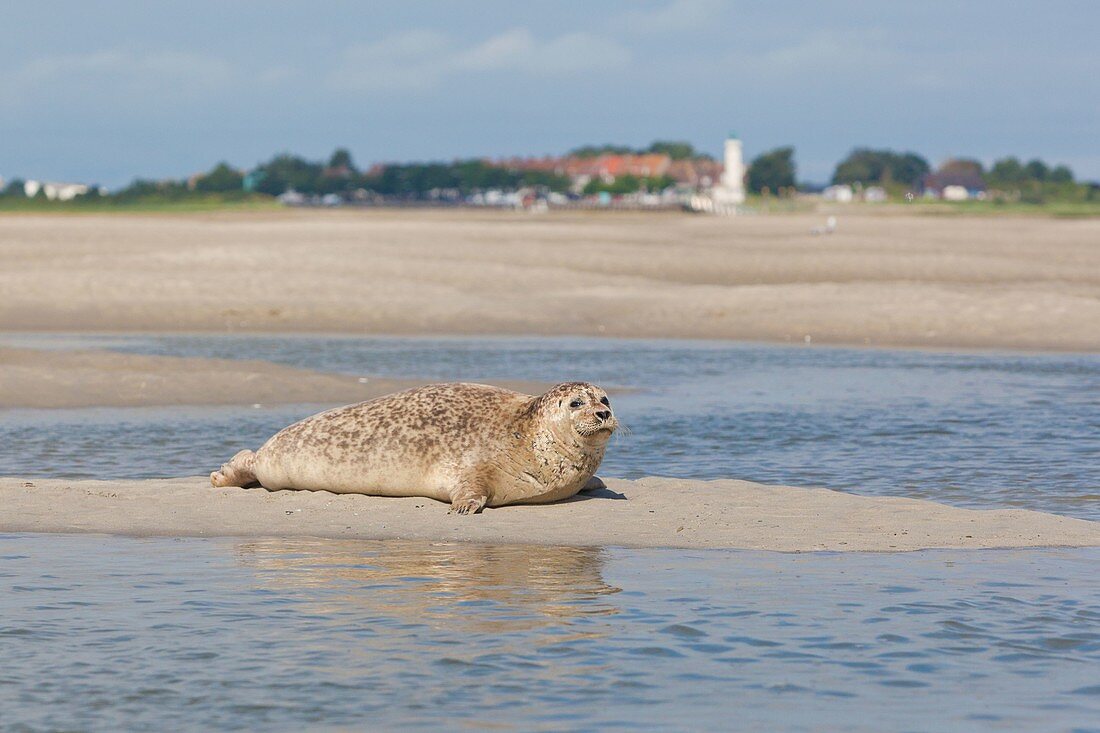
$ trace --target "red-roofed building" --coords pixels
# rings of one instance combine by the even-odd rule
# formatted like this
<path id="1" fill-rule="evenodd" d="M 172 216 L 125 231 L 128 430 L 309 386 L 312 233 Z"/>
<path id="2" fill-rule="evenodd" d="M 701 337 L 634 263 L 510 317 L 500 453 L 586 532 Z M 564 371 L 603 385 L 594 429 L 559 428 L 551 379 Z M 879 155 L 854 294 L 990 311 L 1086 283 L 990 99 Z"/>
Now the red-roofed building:
<path id="1" fill-rule="evenodd" d="M 520 171 L 541 171 L 569 177 L 575 181 L 599 179 L 609 182 L 623 175 L 631 175 L 641 178 L 668 176 L 678 183 L 694 187 L 705 187 L 716 184 L 723 171 L 722 163 L 709 158 L 673 160 L 666 154 L 604 154 L 593 157 L 558 157 L 548 156 L 533 158 L 512 157 L 489 162 L 493 166 Z"/>
<path id="2" fill-rule="evenodd" d="M 591 178 L 599 177 L 606 180 L 613 180 L 619 176 L 628 175 L 649 178 L 665 175 L 672 161 L 666 154 L 621 155 L 606 154 L 593 158 L 584 158 L 570 157 L 563 160 L 563 172 L 571 177 L 587 176 Z"/>
<path id="3" fill-rule="evenodd" d="M 672 161 L 666 174 L 678 183 L 695 187 L 709 187 L 714 185 L 719 181 L 724 169 L 723 165 L 718 161 L 708 158 L 696 158 Z"/>

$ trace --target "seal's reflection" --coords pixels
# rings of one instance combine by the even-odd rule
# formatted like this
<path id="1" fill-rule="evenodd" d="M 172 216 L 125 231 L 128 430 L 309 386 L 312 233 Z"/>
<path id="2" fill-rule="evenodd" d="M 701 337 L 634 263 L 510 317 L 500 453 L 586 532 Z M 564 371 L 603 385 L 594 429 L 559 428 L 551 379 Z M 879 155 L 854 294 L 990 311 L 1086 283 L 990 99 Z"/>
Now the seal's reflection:
<path id="1" fill-rule="evenodd" d="M 351 611 L 372 616 L 412 620 L 448 628 L 477 632 L 521 631 L 561 625 L 571 619 L 616 614 L 618 608 L 605 597 L 621 590 L 605 583 L 602 574 L 606 551 L 597 548 L 385 541 L 377 542 L 287 538 L 243 542 L 235 548 L 241 563 L 254 569 L 265 588 L 285 593 L 308 593 L 311 613 L 339 613 Z"/>

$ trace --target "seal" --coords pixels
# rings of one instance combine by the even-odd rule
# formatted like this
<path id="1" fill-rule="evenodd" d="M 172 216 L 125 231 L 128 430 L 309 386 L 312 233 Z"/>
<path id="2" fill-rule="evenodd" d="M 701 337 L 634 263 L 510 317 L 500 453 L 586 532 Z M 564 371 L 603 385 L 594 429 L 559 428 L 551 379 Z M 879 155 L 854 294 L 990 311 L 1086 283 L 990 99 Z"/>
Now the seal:
<path id="1" fill-rule="evenodd" d="M 452 512 L 465 514 L 510 504 L 553 502 L 604 485 L 594 474 L 602 460 L 610 437 L 619 426 L 606 393 L 593 383 L 573 382 L 557 385 L 538 397 L 486 385 L 466 383 L 434 384 L 319 413 L 287 427 L 270 438 L 258 451 L 242 450 L 210 476 L 212 485 L 312 490 L 399 497 L 422 496 L 450 503 Z"/>

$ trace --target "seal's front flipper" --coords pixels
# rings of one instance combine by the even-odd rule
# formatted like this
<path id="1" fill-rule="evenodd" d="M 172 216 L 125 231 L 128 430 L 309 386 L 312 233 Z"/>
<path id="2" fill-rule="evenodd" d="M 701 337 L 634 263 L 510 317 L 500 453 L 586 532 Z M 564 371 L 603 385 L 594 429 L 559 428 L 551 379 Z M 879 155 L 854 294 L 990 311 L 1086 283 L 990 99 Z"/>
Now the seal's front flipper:
<path id="1" fill-rule="evenodd" d="M 450 513 L 465 514 L 476 514 L 484 508 L 489 498 L 487 490 L 479 485 L 467 482 L 462 482 L 451 492 L 452 500 Z"/>
<path id="2" fill-rule="evenodd" d="M 594 491 L 607 488 L 605 482 L 597 476 L 592 476 L 579 491 L 584 492 Z"/>
<path id="3" fill-rule="evenodd" d="M 450 513 L 457 514 L 475 514 L 481 512 L 485 505 L 488 497 L 472 497 L 464 499 L 457 499 L 452 502 Z"/>

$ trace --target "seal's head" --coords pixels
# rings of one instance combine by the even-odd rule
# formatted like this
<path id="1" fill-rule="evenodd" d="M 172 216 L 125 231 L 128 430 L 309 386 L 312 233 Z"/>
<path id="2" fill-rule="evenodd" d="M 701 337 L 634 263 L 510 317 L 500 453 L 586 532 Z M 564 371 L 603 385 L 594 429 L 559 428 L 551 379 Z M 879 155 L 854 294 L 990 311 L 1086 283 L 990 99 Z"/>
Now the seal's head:
<path id="1" fill-rule="evenodd" d="M 557 385 L 537 399 L 539 411 L 560 428 L 566 430 L 586 442 L 606 442 L 619 425 L 605 391 L 596 385 L 584 382 L 571 382 Z"/>

